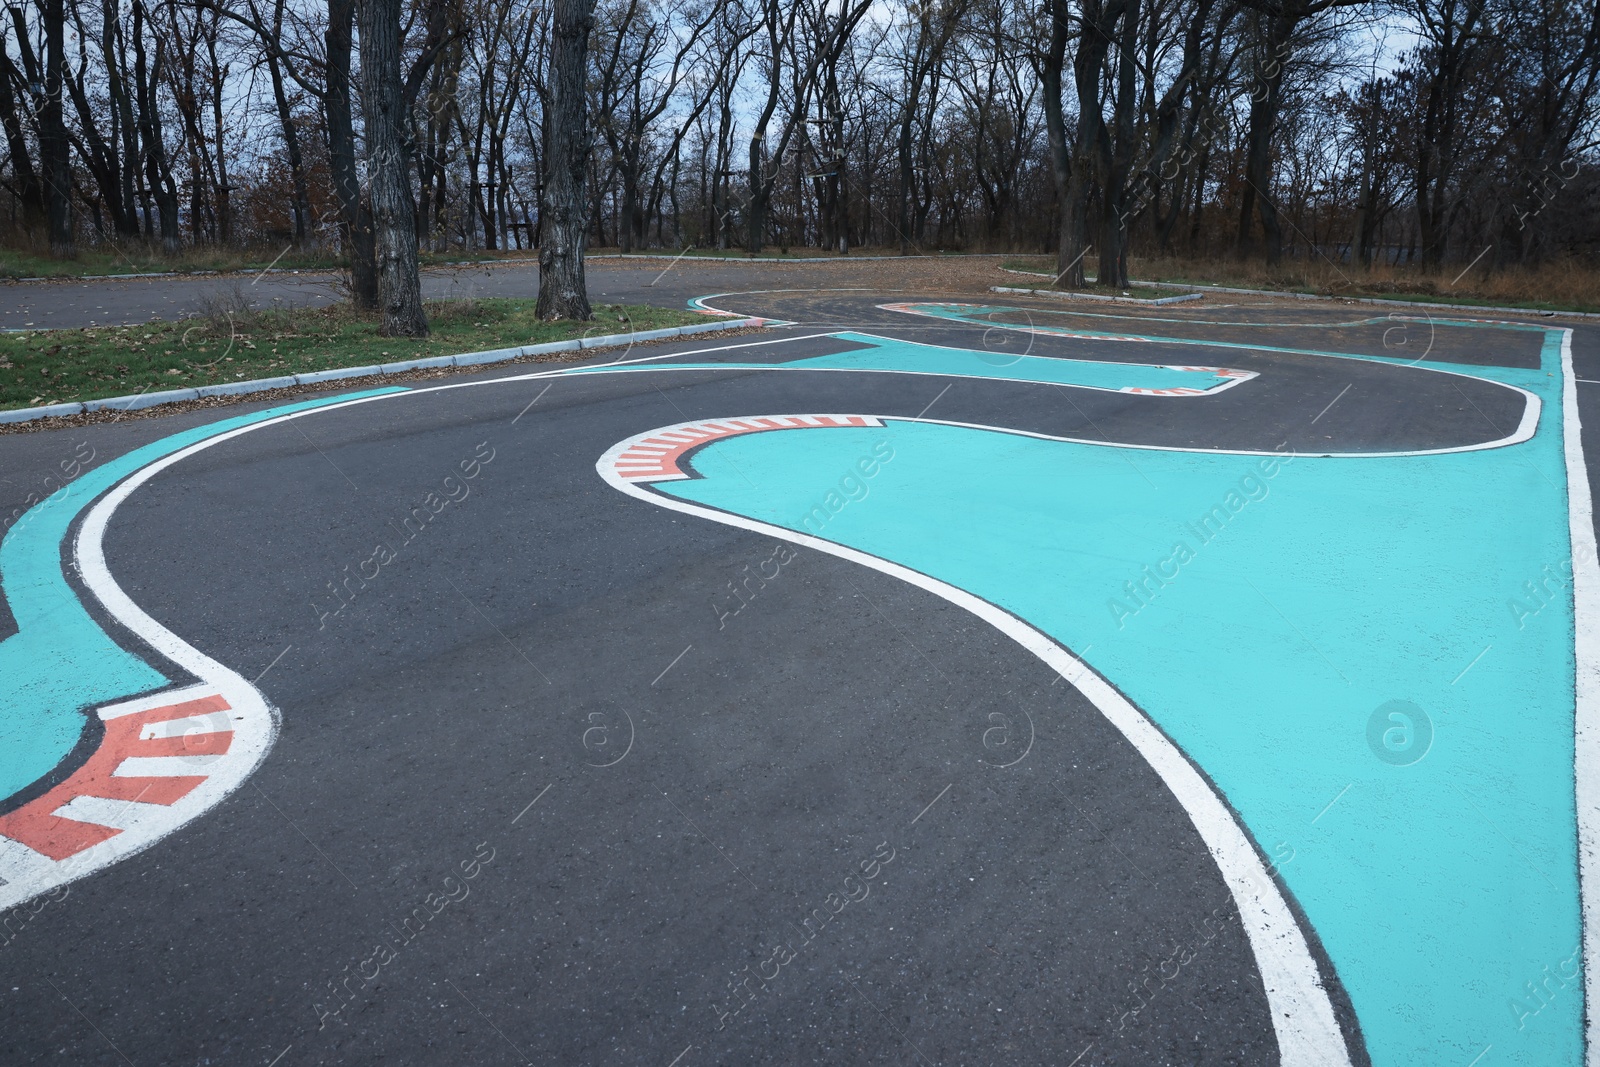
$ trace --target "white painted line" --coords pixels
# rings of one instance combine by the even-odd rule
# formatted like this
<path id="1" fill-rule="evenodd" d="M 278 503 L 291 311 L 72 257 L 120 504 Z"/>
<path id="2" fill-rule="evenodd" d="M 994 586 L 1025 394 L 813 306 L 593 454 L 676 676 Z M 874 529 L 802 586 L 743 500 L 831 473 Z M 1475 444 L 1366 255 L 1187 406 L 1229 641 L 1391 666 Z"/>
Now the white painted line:
<path id="1" fill-rule="evenodd" d="M 139 740 L 149 740 L 182 737 L 194 734 L 206 734 L 231 730 L 230 720 L 225 712 L 220 711 L 212 714 L 186 717 L 149 723 L 140 728 Z"/>
<path id="2" fill-rule="evenodd" d="M 1135 392 L 1131 387 L 1113 387 L 1064 382 L 1042 381 L 1036 378 L 993 375 L 964 374 L 960 372 L 870 367 L 792 366 L 783 364 L 711 366 L 684 366 L 665 364 L 660 366 L 631 368 L 641 372 L 717 373 L 732 370 L 749 373 L 775 372 L 851 374 L 893 374 L 942 378 L 965 378 L 978 381 L 1011 382 L 1061 388 L 1120 393 Z M 1259 376 L 1256 372 L 1244 371 L 1228 376 L 1225 380 L 1207 389 L 1196 389 L 1185 387 L 1185 391 L 1160 392 L 1153 390 L 1140 390 L 1137 394 L 1163 399 L 1173 397 L 1212 397 Z M 574 368 L 559 372 L 571 375 L 596 374 L 624 364 L 608 364 L 591 368 Z M 1035 357 L 1056 362 L 1091 362 L 1104 363 L 1109 361 L 1080 361 L 1065 357 Z M 915 346 L 923 343 L 897 338 L 879 338 L 875 335 L 856 334 Z M 1127 366 L 1156 367 L 1161 365 L 1131 364 Z M 922 345 L 923 347 L 938 348 L 946 346 Z M 677 353 L 672 356 L 690 355 L 695 353 Z M 1219 368 L 1203 368 L 1213 372 Z M 461 383 L 471 385 L 485 383 Z"/>
<path id="3" fill-rule="evenodd" d="M 58 865 L 49 858 L 20 843 L 0 835 L 0 899 L 8 901 L 7 906 L 24 901 L 34 894 L 30 894 L 13 899 L 8 893 L 10 886 L 16 883 L 27 883 L 52 873 Z"/>
<path id="4" fill-rule="evenodd" d="M 67 416 L 95 410 L 133 410 L 205 396 L 242 396 L 274 389 L 322 384 L 354 377 L 373 377 L 453 366 L 461 369 L 482 367 L 529 356 L 578 350 L 582 348 L 631 347 L 635 343 L 686 337 L 715 331 L 785 325 L 775 320 L 751 317 L 625 334 L 482 351 L 353 368 L 337 368 L 320 372 L 234 382 L 223 385 L 201 387 L 200 393 L 190 389 L 170 390 L 145 397 L 145 392 L 95 400 L 0 411 L 0 424 L 33 421 L 45 418 Z"/>
<path id="5" fill-rule="evenodd" d="M 544 389 L 537 394 L 512 421 L 512 426 L 540 399 L 551 388 L 551 384 L 547 384 Z"/>
<path id="6" fill-rule="evenodd" d="M 914 825 L 949 791 L 954 783 L 949 783 L 939 793 L 920 813 L 910 823 Z"/>
<path id="7" fill-rule="evenodd" d="M 252 684 L 259 681 L 268 672 L 291 650 L 292 644 L 287 646 L 252 680 Z"/>
<path id="8" fill-rule="evenodd" d="M 211 774 L 211 767 L 227 759 L 225 754 L 210 753 L 199 753 L 185 756 L 135 757 L 124 758 L 113 773 L 113 777 L 179 777 Z"/>
<path id="9" fill-rule="evenodd" d="M 1313 825 L 1331 809 L 1353 785 L 1355 783 L 1350 783 L 1345 786 L 1312 820 Z"/>
<path id="10" fill-rule="evenodd" d="M 98 715 L 104 722 L 127 715 L 182 703 L 215 693 L 215 688 L 203 683 L 174 690 L 170 690 L 124 702 L 109 705 L 98 710 Z"/>
<path id="11" fill-rule="evenodd" d="M 1038 439 L 1094 446 L 1149 451 L 1229 455 L 1262 456 L 1285 458 L 1320 458 L 1361 459 L 1440 455 L 1493 449 L 1520 443 L 1530 438 L 1537 420 L 1538 399 L 1529 394 L 1534 418 L 1525 417 L 1518 430 L 1507 436 L 1488 442 L 1430 450 L 1412 450 L 1389 452 L 1352 452 L 1330 451 L 1306 452 L 1238 449 L 1211 449 L 1170 445 L 1156 445 L 1070 437 L 959 421 L 928 418 L 908 419 L 903 416 L 881 415 L 885 421 L 908 421 L 984 430 Z"/>
<path id="12" fill-rule="evenodd" d="M 1214 396 L 1244 382 L 1260 376 L 1258 372 L 1212 366 L 1195 366 L 1186 368 L 1193 371 L 1210 373 L 1221 376 L 1226 372 L 1227 380 L 1215 386 L 1184 395 Z M 1064 363 L 1085 362 L 1108 365 L 1155 369 L 1172 369 L 1173 364 L 1156 364 L 1101 360 L 1081 360 L 1071 357 L 1047 356 L 1031 356 L 1025 353 L 1010 357 L 1005 353 L 998 353 L 994 355 L 1020 360 L 1025 358 Z M 938 350 L 951 350 L 949 346 L 889 337 L 856 330 L 845 330 L 833 335 L 848 340 L 858 336 L 876 341 L 902 344 Z M 1014 378 L 984 375 L 972 375 L 983 380 L 1016 381 L 1101 391 L 1124 392 L 1126 387 L 1112 388 L 1054 382 L 1040 382 L 1032 378 Z M 997 323 L 992 325 L 1021 332 L 1034 332 L 1028 327 L 1015 327 Z M 934 372 L 884 371 L 888 373 L 920 373 L 946 377 L 959 376 Z M 1071 334 L 1057 334 L 1047 331 L 1038 331 L 1045 336 L 1071 337 Z M 853 368 L 788 368 L 793 369 L 830 369 L 861 372 Z M 1099 339 L 1119 340 L 1134 339 L 1119 337 Z M 1247 348 L 1251 346 L 1238 345 L 1233 347 Z M 931 315 L 924 317 L 939 318 Z"/>
<path id="13" fill-rule="evenodd" d="M 953 385 L 953 383 L 948 383 L 918 414 L 917 419 L 922 418 L 933 405 L 938 402 Z"/>
<path id="14" fill-rule="evenodd" d="M 1566 460 L 1570 543 L 1572 551 L 1575 647 L 1575 733 L 1574 766 L 1584 966 L 1585 1030 L 1585 1063 L 1590 1067 L 1600 1067 L 1600 1011 L 1593 1010 L 1600 996 L 1600 572 L 1589 483 L 1584 453 L 1571 348 L 1572 330 L 1564 329 L 1561 352 L 1563 375 L 1563 446 Z"/>
<path id="15" fill-rule="evenodd" d="M 111 799 L 88 795 L 80 795 L 55 810 L 52 814 L 64 818 L 124 830 L 136 828 L 145 818 L 164 813 L 164 806 L 138 801 Z"/>
<path id="16" fill-rule="evenodd" d="M 141 851 L 208 810 L 244 782 L 272 746 L 278 727 L 278 713 L 243 676 L 204 655 L 161 625 L 131 600 L 110 574 L 103 546 L 105 531 L 117 509 L 133 493 L 160 472 L 200 452 L 250 432 L 320 412 L 346 408 L 408 393 L 400 392 L 361 397 L 297 411 L 218 434 L 162 458 L 131 474 L 99 500 L 86 516 L 73 543 L 74 559 L 85 586 L 111 616 L 157 653 L 203 681 L 199 684 L 109 706 L 99 713 L 106 720 L 207 695 L 220 694 L 227 702 L 232 734 L 227 754 L 218 756 L 170 757 L 186 765 L 185 775 L 205 774 L 205 780 L 171 805 L 156 805 L 132 828 L 88 848 L 59 863 L 0 836 L 0 876 L 8 879 L 0 888 L 0 909 L 8 908 Z M 126 758 L 118 769 L 124 773 L 138 762 Z M 212 761 L 197 772 L 198 760 Z"/>
<path id="17" fill-rule="evenodd" d="M 538 801 L 553 785 L 547 784 L 519 814 L 511 821 L 514 826 Z"/>
<path id="18" fill-rule="evenodd" d="M 900 579 L 970 612 L 1018 643 L 1075 686 L 1127 740 L 1157 774 L 1190 818 L 1228 886 L 1258 965 L 1284 1067 L 1348 1067 L 1352 1061 L 1318 967 L 1305 935 L 1251 838 L 1207 780 L 1168 737 L 1102 677 L 1046 635 L 1002 609 L 966 591 L 887 560 L 783 528 L 658 494 L 621 478 L 614 470 L 615 459 L 631 445 L 632 438 L 615 445 L 597 461 L 598 475 L 615 489 L 652 505 L 807 546 Z"/>
<path id="19" fill-rule="evenodd" d="M 652 687 L 682 659 L 693 646 L 691 644 L 682 651 L 673 660 L 651 683 Z"/>
<path id="20" fill-rule="evenodd" d="M 1352 387 L 1354 383 L 1349 383 L 1342 391 L 1315 417 L 1311 421 L 1312 426 L 1335 405 Z"/>
<path id="21" fill-rule="evenodd" d="M 1454 678 L 1450 684 L 1454 685 L 1467 673 L 1471 670 L 1474 665 L 1492 648 L 1492 644 L 1487 646 Z"/>
<path id="22" fill-rule="evenodd" d="M 588 366 L 568 367 L 484 379 L 408 389 L 410 393 L 425 393 L 443 389 L 472 388 L 515 381 L 537 380 L 551 377 L 606 373 L 615 368 L 631 367 L 635 365 L 708 353 L 821 338 L 832 338 L 834 333 L 814 333 L 708 347 L 679 352 L 673 352 Z M 743 370 L 749 368 L 729 368 Z"/>

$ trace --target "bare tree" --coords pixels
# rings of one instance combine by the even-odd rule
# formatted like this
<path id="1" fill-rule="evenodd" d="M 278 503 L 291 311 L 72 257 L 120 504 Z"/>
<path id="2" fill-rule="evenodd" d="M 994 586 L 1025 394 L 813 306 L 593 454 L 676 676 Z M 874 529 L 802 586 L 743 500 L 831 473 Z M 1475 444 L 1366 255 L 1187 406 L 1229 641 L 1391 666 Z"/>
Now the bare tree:
<path id="1" fill-rule="evenodd" d="M 370 200 L 373 220 L 383 336 L 423 337 L 430 332 L 421 297 L 414 207 L 411 195 L 405 140 L 409 124 L 401 75 L 401 0 L 360 0 L 360 19 L 363 96 Z"/>
<path id="2" fill-rule="evenodd" d="M 541 319 L 571 319 L 586 321 L 592 317 L 585 281 L 584 258 L 588 212 L 585 192 L 589 151 L 586 78 L 589 35 L 593 25 L 593 0 L 555 0 L 544 132 L 544 177 L 541 206 L 540 274 L 537 313 Z"/>
<path id="3" fill-rule="evenodd" d="M 333 189 L 340 205 L 342 243 L 347 252 L 353 303 L 362 310 L 377 310 L 379 299 L 376 241 L 370 205 L 363 195 L 357 169 L 350 75 L 356 0 L 327 0 L 326 57 L 324 101 Z"/>

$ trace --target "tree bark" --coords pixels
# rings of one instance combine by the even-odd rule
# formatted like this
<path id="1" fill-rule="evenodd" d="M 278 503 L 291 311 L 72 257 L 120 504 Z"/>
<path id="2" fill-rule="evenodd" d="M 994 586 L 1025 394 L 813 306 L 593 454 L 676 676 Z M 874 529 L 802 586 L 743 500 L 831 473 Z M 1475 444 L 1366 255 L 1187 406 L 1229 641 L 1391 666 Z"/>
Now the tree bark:
<path id="1" fill-rule="evenodd" d="M 1084 286 L 1083 257 L 1084 226 L 1074 215 L 1073 153 L 1068 141 L 1062 97 L 1066 49 L 1070 34 L 1070 13 L 1066 0 L 1051 0 L 1049 7 L 1051 19 L 1051 39 L 1041 67 L 1041 80 L 1051 167 L 1057 199 L 1059 236 L 1056 262 L 1057 282 L 1072 289 Z"/>
<path id="2" fill-rule="evenodd" d="M 286 91 L 282 62 L 276 49 L 269 49 L 267 55 L 270 79 L 291 174 L 293 197 L 291 208 L 294 242 L 303 248 L 308 241 L 310 220 L 309 193 L 297 129 Z M 274 33 L 281 39 L 285 5 L 285 0 L 277 0 L 274 11 Z"/>
<path id="3" fill-rule="evenodd" d="M 1111 41 L 1110 34 L 1127 8 L 1127 0 L 1085 0 L 1082 6 L 1083 27 L 1073 65 L 1079 110 L 1075 149 L 1068 189 L 1068 216 L 1063 225 L 1070 225 L 1080 258 L 1085 254 L 1089 223 L 1089 204 L 1095 185 L 1107 179 L 1112 161 L 1111 145 L 1102 110 L 1101 88 Z M 1101 248 L 1100 255 L 1103 264 L 1109 259 L 1115 268 L 1116 249 Z M 1103 267 L 1097 271 L 1097 283 L 1105 284 L 1109 272 Z M 1081 260 L 1073 272 L 1081 270 Z"/>
<path id="4" fill-rule="evenodd" d="M 156 203 L 163 250 L 167 255 L 175 255 L 181 247 L 178 194 L 165 148 L 157 95 L 165 60 L 165 38 L 157 34 L 154 57 L 148 69 L 144 38 L 145 10 L 140 0 L 136 0 L 132 6 L 132 33 L 135 51 L 135 98 L 139 119 L 140 138 L 144 145 L 143 157 L 147 184 Z"/>
<path id="5" fill-rule="evenodd" d="M 48 235 L 51 257 L 59 259 L 76 258 L 75 230 L 71 204 L 72 178 L 69 153 L 70 145 L 63 115 L 63 103 L 65 55 L 65 0 L 43 0 L 41 11 L 45 33 L 45 60 L 44 97 L 39 112 L 40 151 L 45 190 Z"/>
<path id="6" fill-rule="evenodd" d="M 362 79 L 369 187 L 376 253 L 382 336 L 424 337 L 430 332 L 421 297 L 414 205 L 410 189 L 408 155 L 405 149 L 407 118 L 400 62 L 402 0 L 362 0 L 359 6 Z"/>
<path id="7" fill-rule="evenodd" d="M 1263 45 L 1268 57 L 1257 74 L 1257 84 L 1251 99 L 1237 248 L 1240 256 L 1248 256 L 1253 249 L 1251 216 L 1259 210 L 1265 244 L 1265 261 L 1271 267 L 1281 259 L 1282 239 L 1276 203 L 1270 195 L 1272 168 L 1272 144 L 1280 111 L 1284 70 L 1290 51 L 1290 41 L 1302 15 L 1297 12 L 1282 15 L 1273 14 L 1267 18 L 1267 31 Z"/>
<path id="8" fill-rule="evenodd" d="M 26 83 L 11 61 L 3 34 L 0 35 L 0 118 L 3 122 L 17 196 L 23 210 L 24 224 L 30 228 L 43 218 L 45 209 L 43 185 L 33 164 L 24 130 L 22 116 L 12 86 Z"/>
<path id="9" fill-rule="evenodd" d="M 375 310 L 379 301 L 373 228 L 367 204 L 362 196 L 356 165 L 350 85 L 350 68 L 352 45 L 352 27 L 355 14 L 354 0 L 328 0 L 328 25 L 325 38 L 326 54 L 325 111 L 333 186 L 341 207 L 341 240 L 349 261 L 351 297 L 356 309 Z"/>
<path id="10" fill-rule="evenodd" d="M 570 319 L 586 322 L 593 316 L 587 296 L 584 266 L 586 239 L 586 182 L 589 152 L 586 85 L 588 41 L 593 22 L 594 0 L 555 0 L 554 7 L 544 139 L 544 177 L 541 199 L 542 234 L 537 315 L 543 320 Z"/>
<path id="11" fill-rule="evenodd" d="M 1101 249 L 1097 279 L 1098 286 L 1121 289 L 1128 286 L 1128 219 L 1139 207 L 1128 197 L 1128 180 L 1132 167 L 1135 142 L 1135 60 L 1133 55 L 1140 14 L 1140 0 L 1129 0 L 1121 16 L 1123 21 L 1122 36 L 1117 55 L 1117 83 L 1113 106 L 1114 142 L 1102 140 L 1102 178 L 1104 207 L 1101 228 Z"/>

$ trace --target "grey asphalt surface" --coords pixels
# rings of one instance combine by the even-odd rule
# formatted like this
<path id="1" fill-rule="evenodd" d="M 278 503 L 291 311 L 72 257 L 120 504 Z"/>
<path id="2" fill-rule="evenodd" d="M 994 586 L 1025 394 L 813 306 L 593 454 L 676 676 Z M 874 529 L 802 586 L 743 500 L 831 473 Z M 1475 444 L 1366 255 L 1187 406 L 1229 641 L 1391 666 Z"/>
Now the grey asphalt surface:
<path id="1" fill-rule="evenodd" d="M 929 593 L 802 547 L 736 616 L 718 618 L 726 587 L 782 551 L 772 539 L 676 514 L 618 494 L 595 477 L 594 459 L 619 439 L 669 422 L 764 412 L 854 411 L 935 417 L 1137 443 L 1343 451 L 1460 445 L 1502 437 L 1521 415 L 1515 394 L 1409 367 L 1231 349 L 1222 364 L 1263 371 L 1263 378 L 1199 403 L 963 378 L 796 372 L 668 370 L 559 380 L 520 417 L 544 382 L 412 394 L 250 433 L 164 471 L 120 509 L 105 546 L 118 581 L 159 622 L 256 682 L 284 715 L 284 733 L 260 770 L 222 805 L 151 849 L 80 882 L 0 949 L 0 1063 L 153 1063 L 542 1063 L 698 1064 L 867 1062 L 1111 1064 L 1275 1063 L 1276 1049 L 1255 965 L 1219 875 L 1186 817 L 1141 759 L 1079 694 L 999 634 Z M 825 324 L 1009 353 L 1028 337 L 877 312 L 895 294 L 745 295 L 722 306 L 800 321 L 792 336 Z M 0 438 L 0 514 L 8 514 L 62 458 L 92 446 L 98 462 L 228 410 Z M 493 449 L 468 498 L 442 512 L 348 608 L 332 616 L 329 591 L 458 461 Z M 479 876 L 368 982 L 367 963 L 425 899 L 476 857 Z M 1499 332 L 1434 330 L 1428 360 L 1517 363 L 1528 355 Z M 673 302 L 715 289 L 695 274 L 647 288 L 649 273 L 617 270 L 592 286 L 596 298 Z M 1030 351 L 1149 362 L 1207 363 L 1198 349 L 1037 339 Z M 696 356 L 702 360 L 789 359 L 850 346 L 824 338 Z M 866 865 L 877 871 L 813 938 L 800 925 Z M 1354 320 L 1355 313 L 1299 307 L 1230 310 L 1271 323 Z M 1600 346 L 1582 329 L 1573 343 L 1579 378 L 1600 379 Z M 776 978 L 751 980 L 780 943 L 801 949 Z M 1347 328 L 1338 346 L 1385 344 L 1386 325 Z M 1150 982 L 1177 949 L 1194 954 L 1174 981 Z M 1593 428 L 1597 385 L 1584 385 L 1579 409 Z M 1310 330 L 1264 326 L 1305 346 Z M 716 347 L 703 342 L 652 348 L 651 354 Z"/>

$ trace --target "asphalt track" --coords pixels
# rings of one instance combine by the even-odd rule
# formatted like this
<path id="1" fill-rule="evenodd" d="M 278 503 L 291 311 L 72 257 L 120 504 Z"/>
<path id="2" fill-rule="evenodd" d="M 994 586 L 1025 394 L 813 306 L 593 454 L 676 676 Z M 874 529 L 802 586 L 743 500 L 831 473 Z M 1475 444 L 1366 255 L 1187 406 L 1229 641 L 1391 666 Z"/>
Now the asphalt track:
<path id="1" fill-rule="evenodd" d="M 1578 839 L 1584 825 L 1584 578 L 1595 562 L 1574 526 L 1570 414 L 1595 427 L 1594 385 L 1564 382 L 1563 342 L 1577 381 L 1600 377 L 1592 334 L 1284 305 L 1072 312 L 1037 300 L 810 290 L 709 295 L 707 306 L 791 322 L 762 337 L 643 347 L 556 370 L 516 368 L 269 417 L 265 404 L 1 438 L 3 515 L 75 457 L 85 491 L 56 498 L 63 531 L 8 519 L 6 551 L 33 535 L 62 574 L 41 617 L 77 606 L 116 644 L 71 665 L 85 686 L 120 650 L 158 675 L 118 695 L 221 693 L 238 719 L 207 704 L 169 731 L 141 710 L 126 755 L 189 761 L 140 780 L 210 772 L 194 801 L 80 791 L 77 816 L 124 832 L 90 844 L 50 812 L 121 722 L 11 675 L 0 821 L 0 870 L 12 892 L 0 952 L 0 1060 L 8 1063 L 850 1063 L 1583 1063 L 1583 992 L 1569 935 L 1581 927 Z M 1153 502 L 1178 499 L 1193 517 L 1237 483 L 1249 495 L 1185 573 L 1105 610 L 1172 539 Z M 688 300 L 730 275 L 616 270 L 594 287 L 612 299 Z M 1383 696 L 1429 708 L 1432 752 L 1394 754 L 1368 730 Z M 15 555 L 0 554 L 1 635 L 27 635 Z M 1118 392 L 1153 365 L 1181 370 L 1192 395 Z M 1449 896 L 1453 881 L 1489 895 L 1490 925 Z M 182 432 L 196 449 L 150 473 L 163 442 Z M 1242 624 L 1229 599 L 1242 582 L 1262 595 Z M 1509 694 L 1520 722 L 1502 735 L 1491 710 Z M 1121 642 L 1077 638 L 1091 613 Z M 257 419 L 225 439 L 210 434 L 220 418 Z"/>

